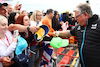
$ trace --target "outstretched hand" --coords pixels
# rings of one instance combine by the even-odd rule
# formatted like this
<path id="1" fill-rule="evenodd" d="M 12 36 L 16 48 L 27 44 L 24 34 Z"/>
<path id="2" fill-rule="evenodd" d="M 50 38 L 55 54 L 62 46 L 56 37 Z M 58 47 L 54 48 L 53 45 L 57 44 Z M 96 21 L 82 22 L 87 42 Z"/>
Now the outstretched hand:
<path id="1" fill-rule="evenodd" d="M 30 31 L 33 33 L 37 32 L 39 29 L 39 27 L 37 26 L 30 26 Z"/>
<path id="2" fill-rule="evenodd" d="M 53 31 L 53 36 L 56 37 L 60 36 L 59 35 L 59 31 L 55 31 L 54 33 Z"/>

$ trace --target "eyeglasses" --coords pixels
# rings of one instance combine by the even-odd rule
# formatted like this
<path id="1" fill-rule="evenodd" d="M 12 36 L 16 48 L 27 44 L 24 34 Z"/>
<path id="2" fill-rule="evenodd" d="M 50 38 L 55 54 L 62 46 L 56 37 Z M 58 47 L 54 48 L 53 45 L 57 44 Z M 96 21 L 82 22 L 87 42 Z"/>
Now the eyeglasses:
<path id="1" fill-rule="evenodd" d="M 77 18 L 83 14 L 86 12 L 84 12 L 75 17 L 76 18 Z"/>

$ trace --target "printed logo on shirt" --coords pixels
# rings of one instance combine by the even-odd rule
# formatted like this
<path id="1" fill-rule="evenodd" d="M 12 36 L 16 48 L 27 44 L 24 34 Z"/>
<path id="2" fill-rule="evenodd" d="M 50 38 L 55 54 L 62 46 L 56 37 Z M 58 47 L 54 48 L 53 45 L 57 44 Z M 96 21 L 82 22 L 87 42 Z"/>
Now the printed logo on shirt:
<path id="1" fill-rule="evenodd" d="M 78 30 L 80 30 L 81 29 L 79 25 L 77 29 Z"/>
<path id="2" fill-rule="evenodd" d="M 92 24 L 91 29 L 96 29 L 97 28 L 97 24 Z"/>

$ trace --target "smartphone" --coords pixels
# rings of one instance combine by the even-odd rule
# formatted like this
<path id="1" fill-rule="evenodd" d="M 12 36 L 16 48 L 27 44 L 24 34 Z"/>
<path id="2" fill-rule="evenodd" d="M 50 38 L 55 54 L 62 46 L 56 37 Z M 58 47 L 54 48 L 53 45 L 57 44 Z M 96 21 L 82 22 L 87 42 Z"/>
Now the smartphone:
<path id="1" fill-rule="evenodd" d="M 18 33 L 18 30 L 14 30 L 14 37 L 15 39 Z"/>

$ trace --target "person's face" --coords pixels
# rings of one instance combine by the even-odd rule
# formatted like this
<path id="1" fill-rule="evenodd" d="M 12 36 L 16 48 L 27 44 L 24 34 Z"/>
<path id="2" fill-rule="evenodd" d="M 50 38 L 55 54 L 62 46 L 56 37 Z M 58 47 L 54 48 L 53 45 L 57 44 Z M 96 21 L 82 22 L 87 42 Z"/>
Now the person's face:
<path id="1" fill-rule="evenodd" d="M 8 17 L 8 11 L 6 6 L 2 6 L 1 8 L 0 6 L 0 14 L 6 17 Z"/>
<path id="2" fill-rule="evenodd" d="M 10 5 L 8 5 L 7 10 L 8 8 L 8 12 L 9 14 L 13 12 L 14 10 L 12 6 Z"/>
<path id="3" fill-rule="evenodd" d="M 85 15 L 83 14 L 85 13 L 81 14 L 80 15 L 79 11 L 75 11 L 75 19 L 78 23 L 78 24 L 82 26 L 86 26 L 87 24 L 87 19 Z"/>
<path id="4" fill-rule="evenodd" d="M 24 16 L 23 20 L 24 24 L 22 25 L 29 26 L 30 25 L 29 18 L 28 16 Z"/>
<path id="5" fill-rule="evenodd" d="M 52 11 L 51 15 L 51 19 L 52 19 L 54 15 L 54 11 Z"/>
<path id="6" fill-rule="evenodd" d="M 37 20 L 42 21 L 40 20 L 44 17 L 43 16 L 42 12 L 37 12 L 36 17 Z"/>
<path id="7" fill-rule="evenodd" d="M 59 19 L 59 14 L 57 12 L 56 19 Z"/>
<path id="8" fill-rule="evenodd" d="M 0 21 L 0 33 L 6 33 L 6 32 L 8 28 L 8 23 L 7 19 L 4 19 Z"/>

